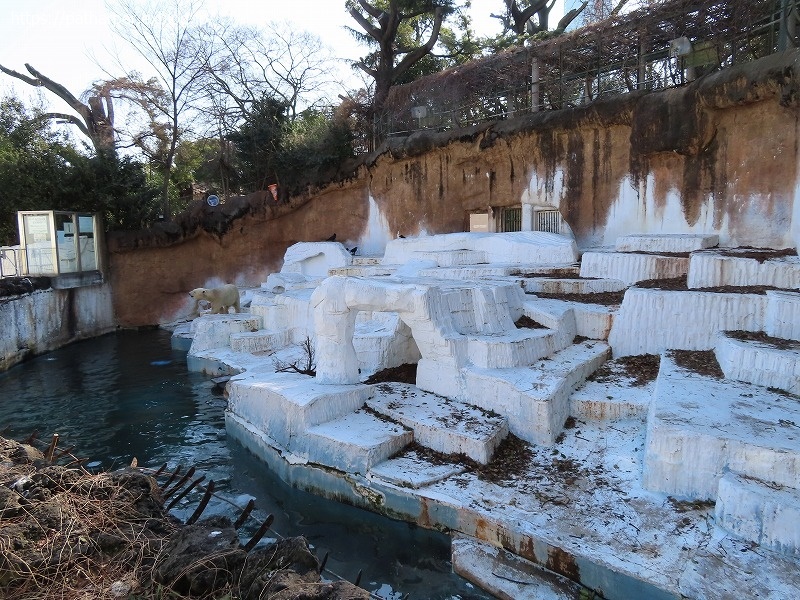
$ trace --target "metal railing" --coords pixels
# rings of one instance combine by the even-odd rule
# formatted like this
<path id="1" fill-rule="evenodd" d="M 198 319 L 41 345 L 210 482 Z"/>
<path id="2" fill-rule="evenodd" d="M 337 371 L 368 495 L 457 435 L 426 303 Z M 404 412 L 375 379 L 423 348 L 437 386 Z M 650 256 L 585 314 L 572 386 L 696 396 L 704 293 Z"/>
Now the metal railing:
<path id="1" fill-rule="evenodd" d="M 640 90 L 657 90 L 680 86 L 709 72 L 752 61 L 800 44 L 796 23 L 800 9 L 800 0 L 677 0 L 652 14 L 643 12 L 612 23 L 603 24 L 460 67 L 394 89 L 384 112 L 374 123 L 377 140 L 424 130 L 440 131 L 467 127 L 488 121 L 507 119 L 539 111 L 573 108 L 603 97 Z"/>

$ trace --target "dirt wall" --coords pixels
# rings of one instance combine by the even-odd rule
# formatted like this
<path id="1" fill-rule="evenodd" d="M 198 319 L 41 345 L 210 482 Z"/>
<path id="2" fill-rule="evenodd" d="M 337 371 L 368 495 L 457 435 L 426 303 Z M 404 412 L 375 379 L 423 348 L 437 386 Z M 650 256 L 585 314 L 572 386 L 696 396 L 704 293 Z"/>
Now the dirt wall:
<path id="1" fill-rule="evenodd" d="M 792 51 L 712 74 L 684 87 L 655 93 L 639 92 L 599 100 L 580 108 L 534 114 L 456 132 L 419 133 L 389 142 L 378 154 L 368 157 L 340 181 L 277 206 L 265 193 L 213 208 L 200 204 L 176 221 L 147 232 L 109 236 L 109 270 L 117 318 L 123 327 L 168 321 L 188 309 L 188 290 L 217 281 L 256 286 L 280 266 L 283 253 L 292 242 L 324 240 L 335 232 L 338 240 L 354 246 L 368 238 L 468 230 L 469 213 L 525 204 L 558 209 L 582 248 L 613 244 L 617 236 L 632 233 L 717 232 L 723 245 L 744 245 L 779 248 L 797 245 L 800 235 L 800 201 L 796 201 L 798 190 L 798 52 Z"/>

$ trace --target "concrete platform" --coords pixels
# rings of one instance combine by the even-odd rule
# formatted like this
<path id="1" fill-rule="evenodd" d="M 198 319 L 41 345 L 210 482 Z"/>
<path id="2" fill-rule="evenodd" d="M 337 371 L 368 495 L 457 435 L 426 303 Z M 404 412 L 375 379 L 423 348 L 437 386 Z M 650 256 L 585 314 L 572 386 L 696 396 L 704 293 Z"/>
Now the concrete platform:
<path id="1" fill-rule="evenodd" d="M 573 600 L 583 597 L 590 597 L 588 590 L 568 579 L 500 548 L 483 543 L 474 538 L 459 536 L 452 541 L 451 556 L 453 571 L 502 600 Z"/>
<path id="2" fill-rule="evenodd" d="M 572 341 L 572 337 L 561 335 L 556 331 L 545 329 L 535 329 L 522 328 L 510 330 L 506 333 L 481 336 L 467 336 L 467 351 L 469 359 L 475 366 L 483 368 L 506 368 L 526 366 L 566 348 Z"/>
<path id="3" fill-rule="evenodd" d="M 414 432 L 414 440 L 421 445 L 445 454 L 464 454 L 482 464 L 488 463 L 497 447 L 508 433 L 508 426 L 505 418 L 474 406 L 426 392 L 412 385 L 397 383 L 384 383 L 375 385 L 374 395 L 366 401 L 368 407 L 406 426 Z"/>
<path id="4" fill-rule="evenodd" d="M 462 400 L 505 416 L 508 420 L 510 431 L 522 439 L 536 444 L 549 445 L 554 444 L 569 414 L 569 395 L 608 358 L 609 350 L 605 343 L 597 341 L 587 341 L 570 347 L 527 368 L 497 369 L 484 369 L 473 367 L 464 370 L 465 383 Z"/>
<path id="5" fill-rule="evenodd" d="M 572 319 L 575 335 L 598 340 L 607 340 L 613 325 L 615 317 L 619 310 L 619 305 L 604 305 L 556 299 L 536 298 L 530 298 L 523 304 L 523 313 L 530 318 L 550 328 L 558 329 L 563 319 Z M 571 313 L 572 317 L 562 317 L 567 311 Z"/>
<path id="6" fill-rule="evenodd" d="M 339 470 L 346 473 L 366 474 L 370 468 L 398 452 L 413 441 L 414 435 L 411 430 L 397 423 L 393 423 L 379 418 L 363 410 L 359 409 L 342 417 L 308 428 L 307 432 L 292 445 L 292 451 L 304 457 L 310 462 Z"/>
<path id="7" fill-rule="evenodd" d="M 793 290 L 800 288 L 800 257 L 796 256 L 779 257 L 762 261 L 745 257 L 752 249 L 726 249 L 724 253 L 710 250 L 692 254 L 688 274 L 688 287 L 695 288 L 726 286 L 771 286 L 784 289 Z M 744 256 L 736 256 L 737 252 Z"/>
<path id="8" fill-rule="evenodd" d="M 715 511 L 715 515 L 718 525 L 742 538 L 753 542 L 762 547 L 793 556 L 800 556 L 800 490 L 767 484 L 756 479 L 743 477 L 730 472 L 721 477 Z"/>
<path id="9" fill-rule="evenodd" d="M 190 329 L 193 340 L 190 349 L 190 353 L 196 354 L 203 351 L 215 348 L 225 348 L 230 346 L 231 334 L 257 331 L 263 327 L 263 322 L 261 316 L 245 313 L 237 314 L 209 314 L 198 317 L 192 321 Z"/>
<path id="10" fill-rule="evenodd" d="M 580 276 L 585 278 L 589 277 L 621 280 L 628 285 L 645 280 L 676 278 L 686 274 L 689 268 L 689 258 L 648 254 L 591 251 L 583 254 L 581 264 Z"/>
<path id="11" fill-rule="evenodd" d="M 254 332 L 248 332 L 234 333 L 230 335 L 230 343 L 231 349 L 238 352 L 257 353 L 268 352 L 276 350 L 290 344 L 290 336 L 288 330 L 269 331 L 270 330 L 259 330 Z"/>
<path id="12" fill-rule="evenodd" d="M 654 382 L 638 387 L 631 387 L 631 379 L 622 376 L 616 381 L 587 381 L 570 395 L 570 414 L 577 418 L 585 420 L 614 420 L 638 418 L 644 420 L 647 415 L 653 396 L 655 386 Z"/>
<path id="13" fill-rule="evenodd" d="M 648 252 L 685 253 L 713 247 L 719 245 L 719 236 L 715 234 L 635 234 L 618 237 L 614 248 L 618 252 Z"/>
<path id="14" fill-rule="evenodd" d="M 723 293 L 692 291 L 676 291 L 652 289 L 632 288 L 626 291 L 623 302 L 615 318 L 608 340 L 613 350 L 614 357 L 644 354 L 659 354 L 668 349 L 709 350 L 715 347 L 717 332 L 741 330 L 748 331 L 762 331 L 767 304 L 767 296 L 756 294 Z"/>
<path id="15" fill-rule="evenodd" d="M 382 462 L 371 469 L 368 475 L 370 479 L 378 482 L 389 483 L 404 488 L 419 489 L 433 484 L 453 476 L 463 473 L 466 469 L 465 467 L 454 463 L 434 464 L 419 456 L 415 450 L 411 450 Z"/>
<path id="16" fill-rule="evenodd" d="M 726 377 L 735 380 L 767 387 L 781 389 L 793 394 L 800 395 L 800 342 L 796 343 L 793 348 L 778 348 L 771 344 L 755 340 L 743 340 L 734 338 L 724 333 L 719 333 L 715 349 L 715 355 Z"/>
<path id="17" fill-rule="evenodd" d="M 800 293 L 768 290 L 767 295 L 768 300 L 765 321 L 764 330 L 767 335 L 791 340 L 800 341 Z"/>
<path id="18" fill-rule="evenodd" d="M 788 487 L 800 487 L 800 404 L 795 397 L 771 392 L 761 387 L 697 374 L 679 367 L 668 353 L 662 356 L 655 393 L 648 417 L 647 442 L 642 483 L 646 489 L 695 500 L 712 500 L 716 498 L 720 479 L 729 470 L 745 476 Z"/>
<path id="19" fill-rule="evenodd" d="M 622 291 L 629 286 L 618 279 L 605 279 L 563 278 L 533 277 L 522 280 L 526 293 L 565 294 L 590 294 Z"/>

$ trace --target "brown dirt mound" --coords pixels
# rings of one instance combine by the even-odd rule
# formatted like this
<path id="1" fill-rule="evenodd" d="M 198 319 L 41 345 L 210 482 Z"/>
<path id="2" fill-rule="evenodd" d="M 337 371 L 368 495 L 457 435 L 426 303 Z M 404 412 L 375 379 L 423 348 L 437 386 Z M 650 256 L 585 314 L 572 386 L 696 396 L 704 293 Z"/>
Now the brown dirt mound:
<path id="1" fill-rule="evenodd" d="M 645 385 L 655 380 L 659 371 L 660 356 L 651 354 L 643 354 L 645 355 L 628 356 L 610 360 L 603 364 L 588 380 L 599 382 L 616 382 L 623 378 L 631 380 L 630 385 L 640 387 Z"/>
<path id="2" fill-rule="evenodd" d="M 534 294 L 539 298 L 554 299 L 590 304 L 595 304 L 609 306 L 618 305 L 622 303 L 625 291 L 616 292 L 608 292 L 585 294 L 561 294 L 539 293 Z"/>
<path id="3" fill-rule="evenodd" d="M 365 383 L 372 384 L 392 382 L 416 384 L 416 377 L 417 365 L 408 363 L 395 367 L 384 369 L 375 373 L 365 380 Z"/>

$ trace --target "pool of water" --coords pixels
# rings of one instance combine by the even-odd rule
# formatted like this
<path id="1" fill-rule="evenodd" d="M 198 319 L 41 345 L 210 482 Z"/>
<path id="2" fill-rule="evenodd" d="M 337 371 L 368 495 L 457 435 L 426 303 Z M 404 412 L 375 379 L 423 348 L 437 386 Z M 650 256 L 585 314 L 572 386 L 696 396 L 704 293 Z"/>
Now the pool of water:
<path id="1" fill-rule="evenodd" d="M 352 582 L 363 569 L 361 585 L 382 598 L 397 600 L 405 596 L 421 599 L 484 599 L 490 597 L 450 571 L 449 537 L 315 496 L 288 486 L 270 472 L 266 465 L 226 436 L 224 421 L 225 397 L 214 393 L 209 377 L 187 371 L 185 353 L 171 349 L 169 333 L 158 330 L 120 332 L 74 344 L 26 362 L 0 374 L 0 429 L 6 437 L 25 438 L 35 429 L 44 441 L 57 432 L 60 437 L 59 447 L 74 445 L 77 456 L 88 458 L 94 468 L 112 469 L 126 465 L 135 457 L 140 466 L 193 466 L 209 480 L 215 480 L 217 494 L 203 515 L 226 514 L 234 519 L 250 498 L 255 498 L 254 518 L 243 531 L 244 540 L 269 513 L 275 515 L 273 529 L 284 536 L 305 535 L 319 556 L 329 553 L 327 568 Z M 184 520 L 192 513 L 202 492 L 197 491 L 176 507 L 175 513 Z"/>

